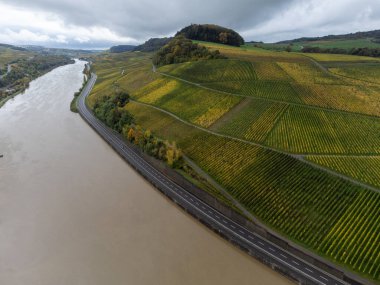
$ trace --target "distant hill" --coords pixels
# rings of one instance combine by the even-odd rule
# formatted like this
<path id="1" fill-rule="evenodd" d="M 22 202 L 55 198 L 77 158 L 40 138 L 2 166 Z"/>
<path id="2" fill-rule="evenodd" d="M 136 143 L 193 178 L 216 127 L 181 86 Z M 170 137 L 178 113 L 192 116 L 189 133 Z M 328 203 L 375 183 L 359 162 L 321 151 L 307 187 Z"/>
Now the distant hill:
<path id="1" fill-rule="evenodd" d="M 240 46 L 244 44 L 244 39 L 236 32 L 234 30 L 223 27 L 216 25 L 208 24 L 196 25 L 198 24 L 193 24 L 186 27 L 179 31 L 176 35 L 182 35 L 191 40 L 196 40 L 212 42 L 234 46 Z"/>
<path id="2" fill-rule="evenodd" d="M 277 43 L 252 43 L 251 45 L 269 50 L 284 51 L 291 51 L 309 53 L 347 54 L 352 55 L 376 57 L 380 57 L 380 30 L 372 30 L 374 31 L 361 32 L 339 35 L 331 35 L 319 37 L 304 37 L 291 40 L 282 41 Z"/>
<path id="3" fill-rule="evenodd" d="M 110 48 L 110 52 L 113 53 L 119 53 L 123 52 L 130 51 L 134 50 L 136 47 L 135 45 L 116 45 L 118 46 L 114 46 Z"/>
<path id="4" fill-rule="evenodd" d="M 79 57 L 84 55 L 89 54 L 100 52 L 101 51 L 95 50 L 89 50 L 75 49 L 55 48 L 50 48 L 41 46 L 31 45 L 26 45 L 22 46 L 25 50 L 47 55 L 61 55 L 66 56 Z"/>
<path id="5" fill-rule="evenodd" d="M 291 40 L 281 41 L 277 43 L 279 44 L 286 44 L 300 42 L 320 41 L 331 40 L 349 40 L 362 39 L 366 39 L 371 38 L 378 41 L 380 40 L 380 30 L 372 30 L 374 31 L 359 32 L 347 34 L 337 35 L 331 35 L 319 37 L 304 37 Z"/>
<path id="6" fill-rule="evenodd" d="M 167 38 L 167 37 L 163 38 L 152 38 L 147 41 L 143 44 L 138 46 L 134 49 L 134 51 L 149 52 L 157 51 L 162 47 L 169 43 L 173 38 L 171 37 Z"/>
<path id="7" fill-rule="evenodd" d="M 13 46 L 14 45 L 4 44 L 0 43 L 0 47 L 13 49 L 14 50 L 22 51 L 26 51 L 26 49 L 21 47 Z"/>

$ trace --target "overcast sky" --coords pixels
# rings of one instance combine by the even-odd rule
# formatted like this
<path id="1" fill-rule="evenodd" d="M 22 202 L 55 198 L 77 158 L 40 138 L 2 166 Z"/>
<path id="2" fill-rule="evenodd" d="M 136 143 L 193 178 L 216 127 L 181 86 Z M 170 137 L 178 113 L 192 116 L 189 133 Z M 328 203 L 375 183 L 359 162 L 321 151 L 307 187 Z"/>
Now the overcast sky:
<path id="1" fill-rule="evenodd" d="M 183 27 L 193 23 L 210 23 L 217 24 L 235 29 L 248 41 L 252 40 L 269 42 L 273 42 L 305 36 L 317 36 L 380 29 L 380 0 L 221 0 L 63 0 L 0 0 L 0 43 L 42 45 L 52 47 L 104 48 L 117 44 L 138 44 L 152 37 L 170 36 Z"/>

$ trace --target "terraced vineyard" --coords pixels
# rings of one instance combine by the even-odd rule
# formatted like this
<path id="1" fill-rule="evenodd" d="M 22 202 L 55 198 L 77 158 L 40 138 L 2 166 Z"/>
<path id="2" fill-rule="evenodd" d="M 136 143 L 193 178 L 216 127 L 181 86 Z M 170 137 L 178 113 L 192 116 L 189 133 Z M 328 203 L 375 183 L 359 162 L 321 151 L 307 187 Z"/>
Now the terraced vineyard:
<path id="1" fill-rule="evenodd" d="M 125 58 L 120 66 L 112 66 L 112 57 L 105 59 L 103 69 L 103 59 L 99 59 L 94 65 L 100 78 L 90 98 L 92 102 L 116 89 L 128 91 L 134 100 L 151 105 L 162 110 L 132 102 L 125 106 L 135 117 L 137 123 L 160 137 L 177 143 L 183 152 L 221 185 L 242 205 L 260 220 L 286 237 L 339 264 L 376 282 L 380 282 L 380 112 L 380 91 L 376 79 L 376 67 L 371 71 L 374 75 L 361 76 L 362 69 L 353 71 L 352 67 L 358 59 L 331 55 L 334 62 L 328 62 L 328 55 L 323 55 L 323 64 L 334 69 L 334 74 L 309 58 L 295 53 L 273 52 L 248 47 L 238 48 L 209 44 L 212 48 L 217 48 L 231 59 L 193 62 L 162 67 L 158 71 L 193 82 L 193 84 L 152 72 L 148 55 L 128 53 L 117 55 Z M 190 124 L 186 124 L 163 111 L 168 111 Z M 125 68 L 125 74 L 117 73 Z M 200 126 L 210 131 L 195 128 Z"/>

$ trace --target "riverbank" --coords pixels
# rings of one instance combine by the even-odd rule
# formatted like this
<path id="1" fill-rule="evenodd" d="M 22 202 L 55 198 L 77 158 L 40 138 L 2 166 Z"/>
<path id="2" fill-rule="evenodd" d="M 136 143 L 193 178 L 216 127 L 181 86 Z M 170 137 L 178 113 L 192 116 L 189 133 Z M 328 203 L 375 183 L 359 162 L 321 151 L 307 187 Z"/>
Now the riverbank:
<path id="1" fill-rule="evenodd" d="M 24 62 L 22 58 L 14 63 L 15 67 L 11 67 L 8 63 L 7 73 L 0 79 L 0 108 L 9 100 L 22 93 L 29 87 L 30 82 L 48 73 L 58 67 L 66 65 L 75 63 L 75 60 L 66 57 L 56 56 L 35 56 L 32 60 Z"/>

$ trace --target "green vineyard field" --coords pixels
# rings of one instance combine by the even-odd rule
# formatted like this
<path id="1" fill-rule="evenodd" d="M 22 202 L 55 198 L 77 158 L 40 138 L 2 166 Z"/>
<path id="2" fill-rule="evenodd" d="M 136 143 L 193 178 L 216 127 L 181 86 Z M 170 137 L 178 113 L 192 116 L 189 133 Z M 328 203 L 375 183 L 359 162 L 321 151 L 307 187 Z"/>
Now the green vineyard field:
<path id="1" fill-rule="evenodd" d="M 203 43 L 213 49 L 218 49 L 230 59 L 210 60 L 170 65 L 159 68 L 157 73 L 153 73 L 150 59 L 152 54 L 137 53 L 107 54 L 95 59 L 94 68 L 99 78 L 89 99 L 90 106 L 99 98 L 121 90 L 128 92 L 134 100 L 124 107 L 134 115 L 136 123 L 163 139 L 176 142 L 186 156 L 192 160 L 224 188 L 243 206 L 262 222 L 287 238 L 340 265 L 376 282 L 380 282 L 380 88 L 378 80 L 379 65 L 374 61 L 364 57 L 365 63 L 347 55 L 307 55 L 315 59 L 297 53 L 273 52 L 252 47 L 237 48 L 213 44 Z M 221 194 L 205 186 L 205 190 L 222 199 Z M 162 111 L 167 111 L 190 124 L 185 123 Z"/>
<path id="2" fill-rule="evenodd" d="M 276 126 L 267 137 L 265 143 L 293 153 L 317 153 L 340 154 L 380 154 L 380 119 L 350 114 L 328 111 L 314 109 L 297 106 L 290 106 L 278 122 Z"/>
<path id="3" fill-rule="evenodd" d="M 370 243 L 352 243 L 340 249 L 334 242 L 340 235 L 356 236 L 356 229 L 360 228 L 360 233 L 370 239 L 378 238 L 379 223 L 375 223 L 380 214 L 380 207 L 374 207 L 380 198 L 380 194 L 354 185 L 346 181 L 305 164 L 287 155 L 281 154 L 237 141 L 212 135 L 188 126 L 157 110 L 148 107 L 130 103 L 127 109 L 132 112 L 140 123 L 145 127 L 149 127 L 156 135 L 177 141 L 179 145 L 188 156 L 210 174 L 222 185 L 242 204 L 261 220 L 277 230 L 311 249 L 341 261 L 340 256 L 349 257 L 358 263 L 371 257 L 374 266 L 369 266 L 361 271 L 377 279 L 380 272 L 379 261 L 375 258 L 380 255 L 380 248 Z M 362 219 L 355 220 L 353 211 L 358 208 L 367 209 L 369 196 L 372 201 L 373 207 L 368 209 L 371 214 L 366 223 L 362 225 Z M 342 227 L 344 217 L 351 217 L 349 227 Z M 359 245 L 361 250 L 357 251 Z"/>
<path id="4" fill-rule="evenodd" d="M 308 156 L 307 159 L 311 161 L 353 178 L 373 186 L 380 188 L 380 156 L 358 157 L 353 157 L 345 156 L 347 157 L 335 156 Z"/>
<path id="5" fill-rule="evenodd" d="M 133 97 L 142 102 L 158 106 L 188 121 L 203 127 L 208 127 L 226 113 L 235 105 L 240 102 L 241 98 L 198 88 L 186 83 L 181 82 L 173 79 L 159 79 L 144 87 L 141 91 L 136 93 Z"/>

